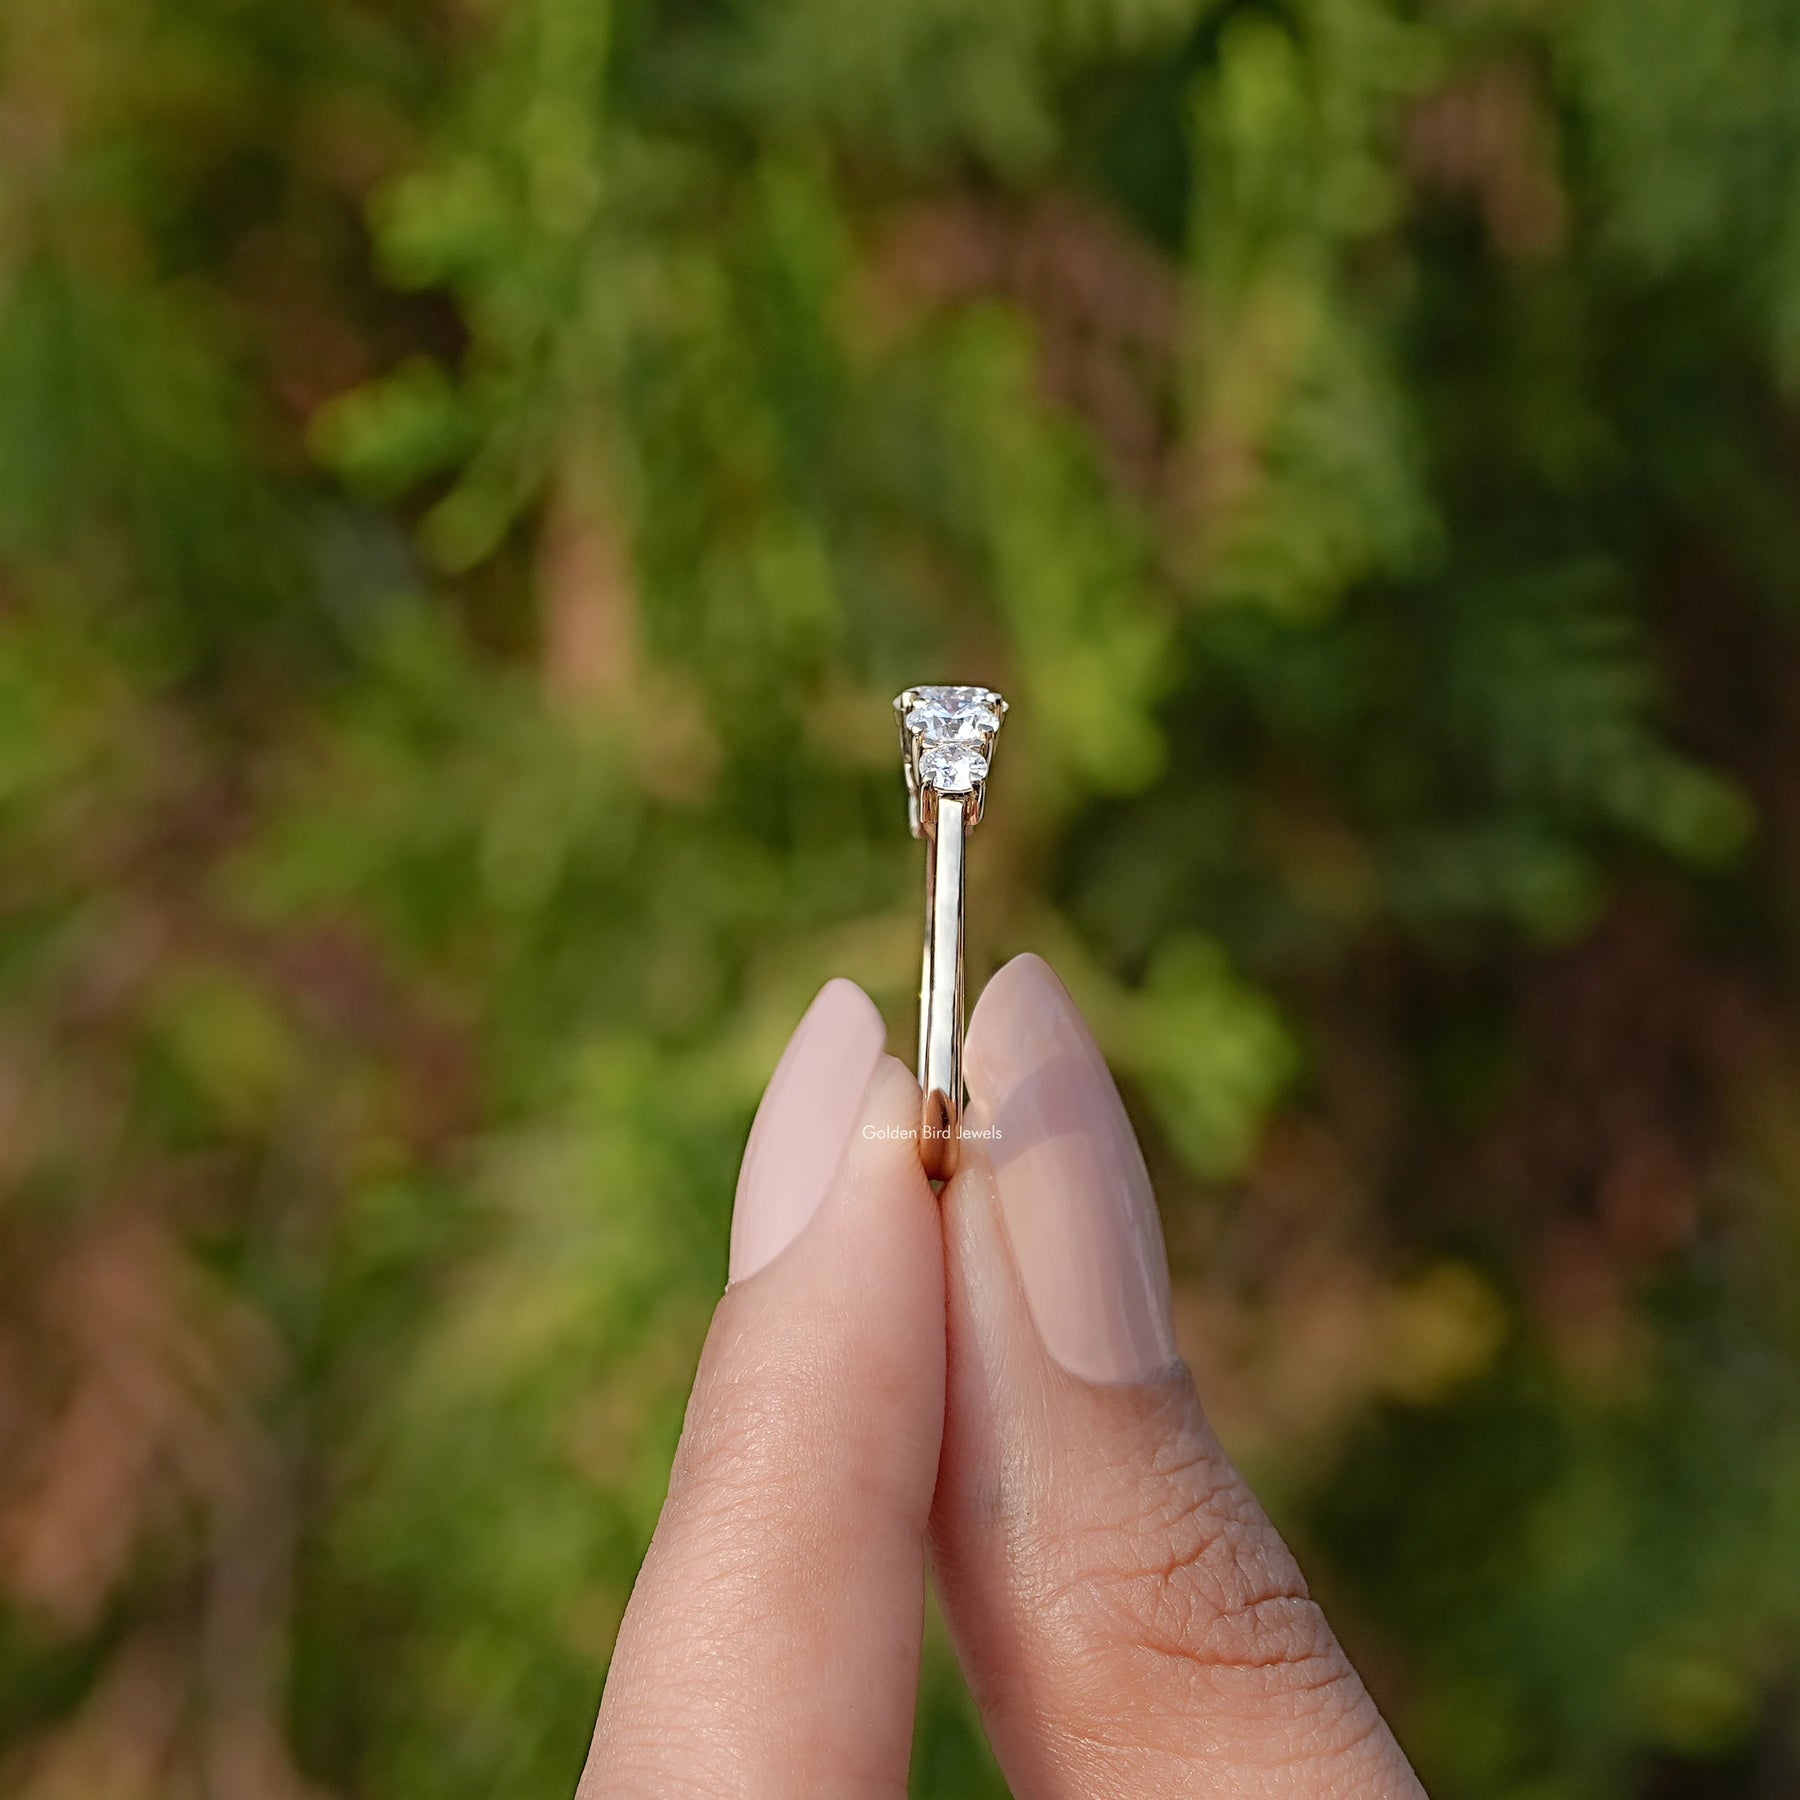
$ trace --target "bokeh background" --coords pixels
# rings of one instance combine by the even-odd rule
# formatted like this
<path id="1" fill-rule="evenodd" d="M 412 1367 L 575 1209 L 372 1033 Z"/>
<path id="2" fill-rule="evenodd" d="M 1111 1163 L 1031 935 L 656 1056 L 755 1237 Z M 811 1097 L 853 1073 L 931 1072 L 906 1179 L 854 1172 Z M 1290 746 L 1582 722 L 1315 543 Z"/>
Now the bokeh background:
<path id="1" fill-rule="evenodd" d="M 974 861 L 973 983 L 1024 947 L 1047 953 L 1091 1012 L 1142 1129 L 1167 1213 L 1183 1338 L 1227 1441 L 1259 1485 L 1439 1800 L 1762 1800 L 1800 1783 L 1800 7 L 1782 0 L 115 0 L 6 0 L 0 11 L 0 1790 L 12 1800 L 474 1800 L 569 1793 L 723 1266 L 734 1164 L 763 1080 L 807 997 L 835 972 L 863 981 L 910 1044 L 919 898 L 888 699 L 912 680 L 991 680 L 1013 704 Z M 917 1794 L 1001 1793 L 936 1627 L 921 1701 Z"/>

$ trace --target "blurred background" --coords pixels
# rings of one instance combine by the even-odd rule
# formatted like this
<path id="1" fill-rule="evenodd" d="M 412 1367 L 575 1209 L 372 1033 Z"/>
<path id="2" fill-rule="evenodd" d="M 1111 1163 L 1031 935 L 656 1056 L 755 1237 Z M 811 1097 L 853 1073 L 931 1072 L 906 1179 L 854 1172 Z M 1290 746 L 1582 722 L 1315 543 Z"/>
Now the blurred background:
<path id="1" fill-rule="evenodd" d="M 785 1033 L 828 975 L 858 978 L 911 1045 L 922 856 L 908 835 L 889 698 L 914 680 L 991 681 L 1013 702 L 973 863 L 972 986 L 1022 948 L 1049 955 L 1094 1018 L 1142 1130 L 1167 1212 L 1183 1339 L 1226 1440 L 1264 1494 L 1438 1800 L 1762 1800 L 1800 1784 L 1800 12 L 1790 0 L 768 0 L 8 0 L 0 14 L 0 1790 L 12 1800 L 471 1800 L 570 1793 L 724 1261 L 737 1151 Z M 1002 1793 L 935 1625 L 920 1710 L 917 1795 Z"/>

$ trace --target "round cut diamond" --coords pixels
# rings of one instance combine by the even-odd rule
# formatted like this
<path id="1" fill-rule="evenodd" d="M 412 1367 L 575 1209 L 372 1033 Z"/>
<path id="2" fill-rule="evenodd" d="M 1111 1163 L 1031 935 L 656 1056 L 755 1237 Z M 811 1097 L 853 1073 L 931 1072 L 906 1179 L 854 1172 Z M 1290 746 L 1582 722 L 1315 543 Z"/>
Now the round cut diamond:
<path id="1" fill-rule="evenodd" d="M 923 750 L 919 763 L 920 778 L 927 785 L 941 793 L 962 793 L 970 791 L 975 783 L 986 778 L 990 764 L 978 742 L 935 744 Z"/>
<path id="2" fill-rule="evenodd" d="M 913 701 L 906 715 L 906 728 L 922 735 L 929 742 L 978 742 L 987 734 L 998 730 L 1001 715 L 994 704 L 995 697 L 988 689 L 976 687 L 943 687 L 916 689 Z"/>

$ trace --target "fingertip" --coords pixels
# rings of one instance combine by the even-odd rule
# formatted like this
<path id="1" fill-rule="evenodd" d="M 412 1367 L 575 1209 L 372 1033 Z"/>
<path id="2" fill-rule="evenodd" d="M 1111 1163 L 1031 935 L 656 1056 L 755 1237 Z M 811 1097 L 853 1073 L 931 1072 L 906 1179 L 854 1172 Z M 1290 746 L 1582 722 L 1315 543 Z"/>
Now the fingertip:
<path id="1" fill-rule="evenodd" d="M 862 1036 L 872 1036 L 876 1043 L 885 1043 L 886 1027 L 878 1008 L 864 989 L 849 977 L 835 976 L 824 982 L 808 1009 L 808 1015 L 821 1010 L 844 1021 L 847 1027 Z"/>
<path id="2" fill-rule="evenodd" d="M 1027 953 L 1004 966 L 984 992 L 971 1030 L 967 1062 L 974 1107 L 998 1132 L 989 1154 L 1008 1240 L 1043 1343 L 1067 1370 L 1087 1380 L 1108 1382 L 1145 1380 L 1176 1356 L 1169 1278 L 1156 1202 L 1137 1139 L 1102 1054 L 1072 997 L 1044 959 Z"/>
<path id="3" fill-rule="evenodd" d="M 935 1398 L 920 1414 L 934 1447 L 941 1423 L 944 1255 L 935 1198 L 918 1160 L 919 1088 L 911 1072 L 892 1056 L 877 1054 L 850 1113 L 834 1136 L 832 1170 L 813 1212 L 780 1251 L 749 1278 L 734 1274 L 722 1310 L 730 1335 L 764 1347 L 755 1353 L 772 1365 L 836 1369 L 852 1391 L 895 1393 L 923 1385 Z"/>
<path id="4" fill-rule="evenodd" d="M 819 1208 L 850 1138 L 872 1073 L 883 1056 L 886 1026 L 869 996 L 852 981 L 835 977 L 819 991 L 795 1028 L 760 1103 L 743 1156 L 733 1211 L 729 1276 L 734 1283 L 758 1273 L 795 1240 Z"/>
<path id="5" fill-rule="evenodd" d="M 992 1097 L 1015 1081 L 1022 1062 L 1031 1055 L 1031 1046 L 1061 1012 L 1076 1013 L 1075 1003 L 1051 965 L 1035 952 L 1025 952 L 1008 961 L 987 983 L 972 1013 L 965 1041 L 965 1070 L 970 1093 L 978 1100 Z"/>
<path id="6" fill-rule="evenodd" d="M 884 1054 L 877 1059 L 861 1096 L 861 1106 L 836 1179 L 851 1207 L 879 1205 L 883 1218 L 864 1222 L 855 1235 L 865 1247 L 888 1255 L 899 1251 L 887 1233 L 895 1220 L 908 1221 L 919 1231 L 929 1227 L 931 1261 L 942 1262 L 937 1243 L 937 1202 L 919 1159 L 920 1091 L 915 1074 L 897 1058 Z"/>
<path id="7" fill-rule="evenodd" d="M 1014 956 L 988 979 L 972 1013 L 968 1033 L 971 1043 L 987 1033 L 1005 1016 L 1013 1014 L 1035 993 L 1040 992 L 1047 986 L 1066 994 L 1067 990 L 1050 963 L 1038 953 L 1027 951 Z"/>
<path id="8" fill-rule="evenodd" d="M 851 1254 L 892 1258 L 887 1269 L 874 1271 L 878 1282 L 884 1274 L 888 1284 L 900 1282 L 903 1272 L 897 1259 L 929 1266 L 935 1279 L 941 1271 L 942 1258 L 937 1219 L 937 1201 L 919 1159 L 920 1091 L 915 1074 L 897 1058 L 884 1054 L 877 1059 L 863 1092 L 860 1111 L 837 1177 L 846 1211 L 876 1215 L 832 1230 L 849 1232 L 846 1241 Z"/>
<path id="9" fill-rule="evenodd" d="M 916 1075 L 898 1058 L 884 1053 L 877 1061 L 870 1075 L 863 1097 L 862 1123 L 870 1129 L 868 1135 L 875 1141 L 895 1142 L 917 1132 L 920 1091 Z"/>

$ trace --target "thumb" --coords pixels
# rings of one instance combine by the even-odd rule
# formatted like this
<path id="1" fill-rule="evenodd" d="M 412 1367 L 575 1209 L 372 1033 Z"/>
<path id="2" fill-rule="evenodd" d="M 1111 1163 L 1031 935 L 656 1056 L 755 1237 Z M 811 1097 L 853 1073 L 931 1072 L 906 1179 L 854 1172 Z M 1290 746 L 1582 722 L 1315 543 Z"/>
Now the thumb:
<path id="1" fill-rule="evenodd" d="M 974 1157 L 945 1194 L 950 1362 L 945 1437 L 932 1538 L 946 1613 L 999 1758 L 1021 1800 L 1104 1795 L 1402 1799 L 1422 1791 L 1307 1589 L 1296 1563 L 1215 1438 L 1175 1348 L 1162 1235 L 1143 1160 L 1107 1070 L 1071 999 L 1040 959 L 1022 957 L 990 982 L 970 1027 L 967 1058 Z"/>

